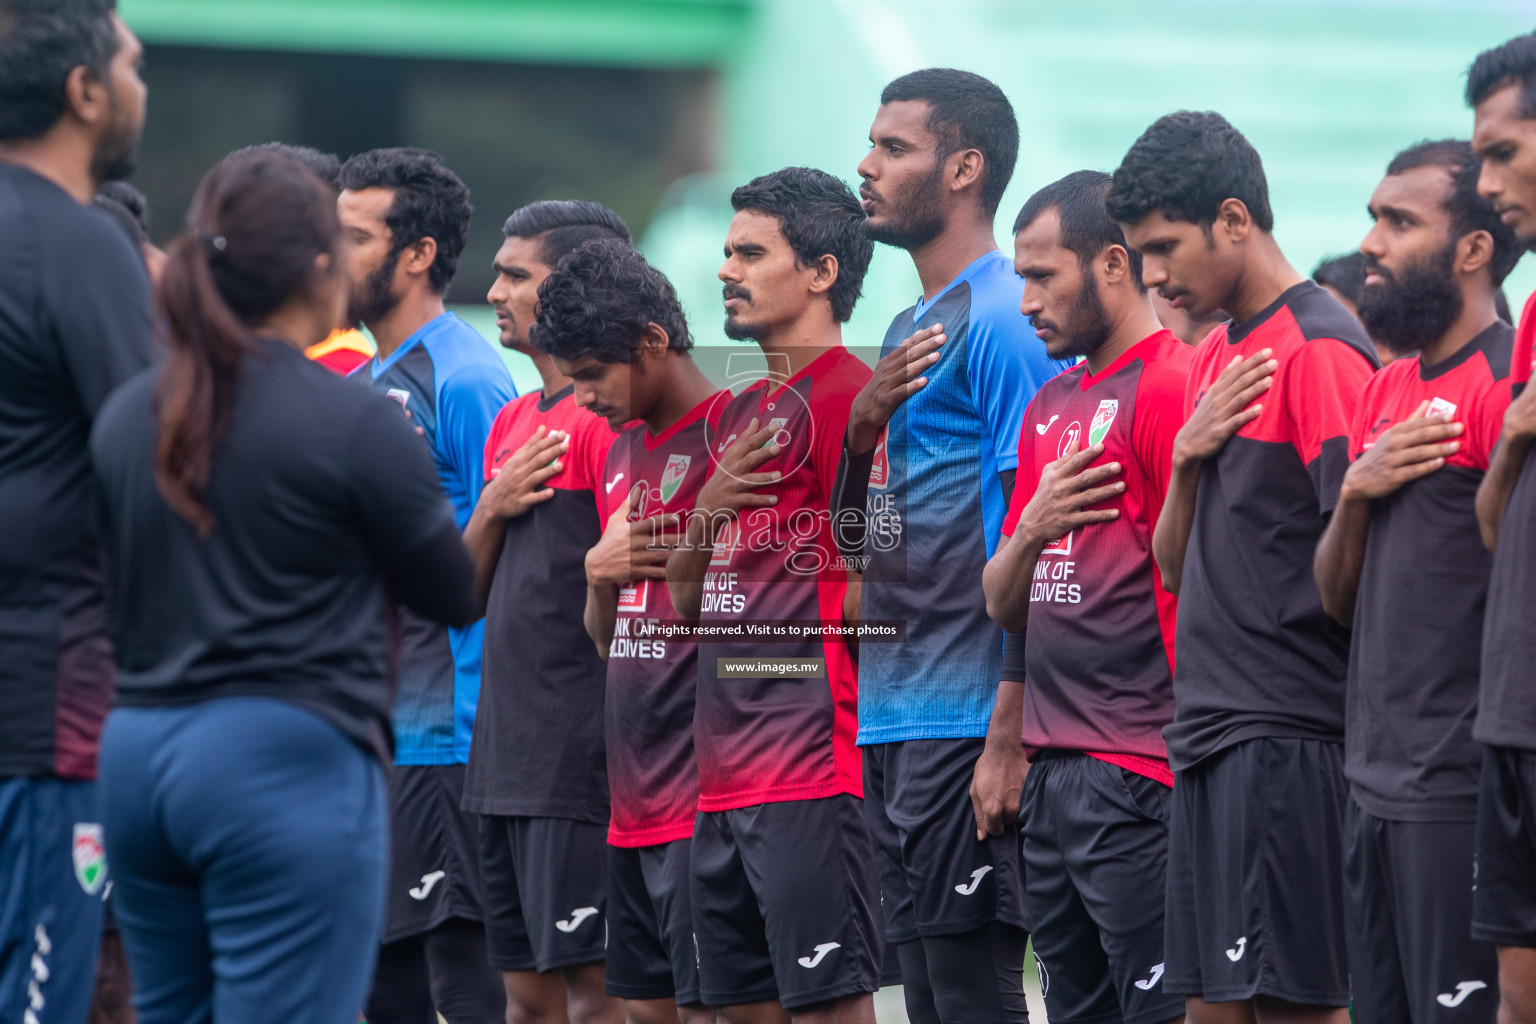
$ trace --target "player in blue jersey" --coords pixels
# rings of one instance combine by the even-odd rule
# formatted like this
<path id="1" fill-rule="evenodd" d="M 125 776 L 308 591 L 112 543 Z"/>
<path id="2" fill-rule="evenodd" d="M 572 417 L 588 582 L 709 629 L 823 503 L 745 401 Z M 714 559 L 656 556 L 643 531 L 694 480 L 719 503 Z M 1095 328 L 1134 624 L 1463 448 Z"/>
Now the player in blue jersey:
<path id="1" fill-rule="evenodd" d="M 994 240 L 994 216 L 1018 155 L 1019 131 L 1010 103 L 993 82 L 954 69 L 927 69 L 900 77 L 886 86 L 870 132 L 871 149 L 858 167 L 868 230 L 873 238 L 911 254 L 924 291 L 919 301 L 893 319 L 874 376 L 853 405 L 845 445 L 838 523 L 851 511 L 868 511 L 868 537 L 845 535 L 839 545 L 864 568 L 860 618 L 906 621 L 904 644 L 866 645 L 860 655 L 859 743 L 864 746 L 865 810 L 880 862 L 887 940 L 898 949 L 909 1015 L 918 1024 L 963 1020 L 1024 1021 L 1027 1013 L 1022 985 L 1027 929 L 1015 817 L 1024 773 L 1017 706 L 997 733 L 1007 733 L 996 765 L 983 758 L 1003 654 L 1004 636 L 987 617 L 980 575 L 996 544 L 1011 494 L 1022 414 L 1037 388 L 1064 366 L 1050 359 L 1020 309 L 1023 284 Z M 984 824 L 970 801 L 973 778 L 1005 793 L 1014 815 Z"/>
<path id="2" fill-rule="evenodd" d="M 477 869 L 477 820 L 459 808 L 479 688 L 483 623 L 452 630 L 401 611 L 398 690 L 394 713 L 395 767 L 390 776 L 392 852 L 384 942 L 366 1016 L 372 1024 L 426 1021 L 434 1008 L 452 1024 L 501 1024 L 505 993 L 487 959 Z M 490 343 L 444 307 L 444 295 L 465 242 L 471 213 L 468 190 L 436 154 L 416 149 L 380 149 L 353 156 L 342 168 L 338 203 L 345 261 L 353 282 L 348 318 L 373 333 L 378 355 L 351 375 L 399 402 L 424 434 L 460 530 L 466 526 L 481 490 L 483 447 L 498 410 L 516 395 L 510 375 Z"/>

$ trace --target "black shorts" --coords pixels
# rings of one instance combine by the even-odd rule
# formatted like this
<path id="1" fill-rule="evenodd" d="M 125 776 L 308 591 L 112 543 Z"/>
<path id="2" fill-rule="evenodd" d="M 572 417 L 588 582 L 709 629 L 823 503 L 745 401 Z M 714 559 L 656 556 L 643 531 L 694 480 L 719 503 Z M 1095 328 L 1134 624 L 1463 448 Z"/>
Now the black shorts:
<path id="1" fill-rule="evenodd" d="M 1172 789 L 1160 782 L 1081 754 L 1047 754 L 1032 764 L 1022 794 L 1020 820 L 1029 914 L 1034 926 L 1033 943 L 1048 1015 L 1053 1024 L 1113 1021 L 1129 1024 L 1158 1024 L 1184 1014 L 1185 997 L 1164 990 L 1164 924 L 1168 818 Z"/>
<path id="2" fill-rule="evenodd" d="M 1165 923 L 1166 991 L 1214 1002 L 1249 999 L 1257 994 L 1308 1005 L 1347 1006 L 1349 998 L 1343 867 L 1343 835 L 1346 786 L 1342 770 L 1342 744 L 1312 739 L 1263 737 L 1234 743 L 1176 775 L 1169 825 L 1168 880 Z"/>
<path id="3" fill-rule="evenodd" d="M 879 870 L 887 941 L 894 944 L 971 931 L 996 920 L 1029 930 L 1017 825 L 1011 825 L 1000 835 L 977 842 L 975 820 L 969 793 L 975 765 L 984 746 L 984 739 L 910 740 L 864 747 L 865 812 Z"/>
<path id="4" fill-rule="evenodd" d="M 1472 919 L 1472 937 L 1501 946 L 1536 947 L 1536 754 L 1506 747 L 1485 747 L 1480 784 L 1476 838 L 1476 882 Z"/>
<path id="5" fill-rule="evenodd" d="M 605 960 L 607 826 L 558 818 L 483 815 L 481 819 L 480 860 L 489 964 L 503 971 L 546 971 Z"/>
<path id="6" fill-rule="evenodd" d="M 619 998 L 641 1000 L 669 998 L 684 1006 L 700 1002 L 698 955 L 694 942 L 690 891 L 690 838 L 663 844 L 637 848 L 610 847 L 607 856 L 607 915 L 610 938 L 605 968 L 606 993 Z"/>
<path id="7" fill-rule="evenodd" d="M 1348 896 L 1347 930 L 1352 982 L 1352 1017 L 1357 1024 L 1433 1024 L 1494 1019 L 1498 1005 L 1496 951 L 1492 944 L 1469 939 L 1472 915 L 1476 825 L 1470 822 L 1401 822 L 1374 817 L 1350 800 L 1346 812 L 1346 884 Z"/>
<path id="8" fill-rule="evenodd" d="M 867 831 L 857 797 L 842 795 L 822 799 L 771 803 L 698 815 L 691 851 L 691 892 L 702 1001 L 706 1006 L 730 1006 L 777 999 L 787 1010 L 878 989 L 882 954 L 879 894 Z"/>
<path id="9" fill-rule="evenodd" d="M 477 816 L 460 808 L 466 766 L 456 765 L 393 766 L 388 775 L 391 831 L 390 879 L 386 922 L 382 942 L 387 943 L 426 933 L 453 917 L 482 920 L 476 850 Z"/>

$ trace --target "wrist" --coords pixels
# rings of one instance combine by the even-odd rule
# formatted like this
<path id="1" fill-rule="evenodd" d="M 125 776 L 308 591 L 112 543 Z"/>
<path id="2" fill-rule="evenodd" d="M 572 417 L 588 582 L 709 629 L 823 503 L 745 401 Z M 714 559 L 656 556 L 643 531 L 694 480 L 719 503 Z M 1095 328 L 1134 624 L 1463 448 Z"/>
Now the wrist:
<path id="1" fill-rule="evenodd" d="M 1172 455 L 1172 469 L 1176 472 L 1183 472 L 1198 468 L 1202 459 L 1183 445 L 1176 442 Z"/>
<path id="2" fill-rule="evenodd" d="M 877 445 L 883 424 L 873 423 L 866 418 L 850 418 L 844 442 L 848 455 L 856 457 L 871 453 Z"/>

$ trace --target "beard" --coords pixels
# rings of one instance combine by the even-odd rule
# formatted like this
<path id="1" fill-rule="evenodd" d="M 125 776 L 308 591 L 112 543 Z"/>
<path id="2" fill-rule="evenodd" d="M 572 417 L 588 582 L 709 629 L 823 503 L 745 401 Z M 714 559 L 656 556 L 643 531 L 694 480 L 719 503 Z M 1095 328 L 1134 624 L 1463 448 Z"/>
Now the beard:
<path id="1" fill-rule="evenodd" d="M 361 284 L 360 295 L 356 290 L 349 298 L 347 322 L 356 326 L 378 322 L 395 308 L 399 301 L 392 288 L 395 267 L 398 261 L 398 255 L 387 260 L 365 278 Z"/>
<path id="2" fill-rule="evenodd" d="M 1041 318 L 1031 318 L 1031 325 L 1048 327 L 1065 341 L 1064 347 L 1047 353 L 1054 359 L 1067 359 L 1092 355 L 1106 342 L 1112 330 L 1112 324 L 1102 303 L 1096 280 L 1090 271 L 1085 271 L 1082 285 L 1066 315 L 1065 327 Z"/>
<path id="3" fill-rule="evenodd" d="M 90 167 L 92 178 L 99 182 L 123 180 L 131 176 L 136 166 L 138 147 L 142 125 L 133 124 L 119 105 L 115 93 L 109 93 L 109 118 L 107 126 L 97 143 L 92 154 Z"/>
<path id="4" fill-rule="evenodd" d="M 728 313 L 724 321 L 723 332 L 728 339 L 739 341 L 760 341 L 768 333 L 766 325 L 750 322 L 738 316 L 733 317 Z M 751 304 L 750 291 L 738 285 L 727 285 L 722 292 L 722 299 L 740 298 L 747 305 Z"/>
<path id="5" fill-rule="evenodd" d="M 881 224 L 866 220 L 866 229 L 869 237 L 874 241 L 909 251 L 924 246 L 938 236 L 946 226 L 940 199 L 945 163 L 944 158 L 936 157 L 933 171 L 923 180 L 901 193 L 884 197 L 892 212 L 887 222 Z"/>
<path id="6" fill-rule="evenodd" d="M 1419 262 L 1407 264 L 1395 275 L 1367 255 L 1366 272 L 1380 274 L 1383 282 L 1363 287 L 1358 305 L 1358 315 L 1371 337 L 1398 356 L 1405 356 L 1418 352 L 1442 337 L 1463 311 L 1463 298 L 1454 276 L 1455 240 L 1437 253 Z"/>

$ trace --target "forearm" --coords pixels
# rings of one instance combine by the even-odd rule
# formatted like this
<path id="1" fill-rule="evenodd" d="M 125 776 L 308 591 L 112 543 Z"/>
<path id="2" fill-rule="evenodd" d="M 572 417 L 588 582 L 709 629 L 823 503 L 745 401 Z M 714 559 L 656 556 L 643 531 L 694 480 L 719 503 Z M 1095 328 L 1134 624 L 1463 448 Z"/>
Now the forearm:
<path id="1" fill-rule="evenodd" d="M 869 477 L 873 462 L 873 450 L 857 455 L 851 454 L 846 442 L 840 459 L 834 490 L 832 516 L 834 540 L 840 554 L 851 560 L 863 556 L 868 527 L 867 518 L 867 504 Z"/>
<path id="2" fill-rule="evenodd" d="M 607 660 L 615 631 L 617 614 L 617 587 L 613 584 L 589 581 L 584 612 L 584 626 L 597 648 L 600 658 Z"/>
<path id="3" fill-rule="evenodd" d="M 1195 511 L 1200 463 L 1194 460 L 1176 460 L 1171 474 L 1169 488 L 1160 512 L 1153 536 L 1153 553 L 1167 591 L 1175 595 L 1179 592 L 1185 559 Z"/>
<path id="4" fill-rule="evenodd" d="M 1005 679 L 999 681 L 985 742 L 987 748 L 1010 753 L 1022 754 L 1021 743 L 1025 682 Z"/>
<path id="5" fill-rule="evenodd" d="M 676 548 L 667 561 L 666 577 L 669 594 L 675 611 L 685 620 L 698 620 L 702 604 L 703 584 L 713 552 L 713 544 L 705 521 L 707 517 L 690 516 L 683 543 Z"/>
<path id="6" fill-rule="evenodd" d="M 1341 497 L 1318 544 L 1314 559 L 1314 573 L 1324 610 L 1331 617 L 1346 627 L 1352 625 L 1369 527 L 1370 500 L 1345 493 Z"/>
<path id="7" fill-rule="evenodd" d="M 1521 438 L 1513 439 L 1504 438 L 1496 445 L 1487 471 L 1477 491 L 1475 505 L 1477 518 L 1483 543 L 1490 550 L 1495 549 L 1507 503 L 1521 472 L 1529 449 L 1529 440 Z"/>
<path id="8" fill-rule="evenodd" d="M 1034 538 L 1020 532 L 1003 539 L 997 551 L 984 568 L 982 581 L 988 615 L 1006 632 L 1022 631 L 1027 625 L 1034 570 L 1044 546 L 1044 539 Z"/>
<path id="9" fill-rule="evenodd" d="M 463 533 L 463 542 L 469 553 L 474 566 L 473 599 L 476 617 L 484 616 L 489 593 L 504 539 L 506 522 L 503 518 L 491 513 L 482 505 L 476 507 Z"/>

